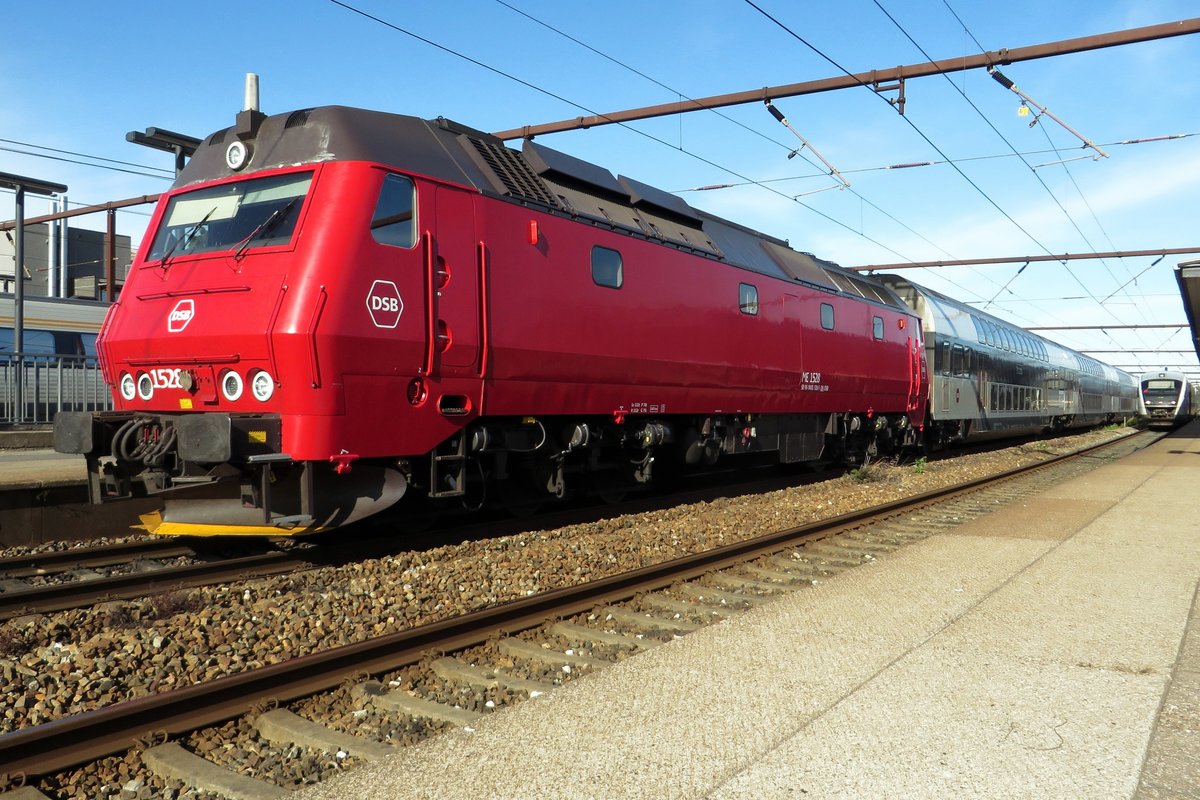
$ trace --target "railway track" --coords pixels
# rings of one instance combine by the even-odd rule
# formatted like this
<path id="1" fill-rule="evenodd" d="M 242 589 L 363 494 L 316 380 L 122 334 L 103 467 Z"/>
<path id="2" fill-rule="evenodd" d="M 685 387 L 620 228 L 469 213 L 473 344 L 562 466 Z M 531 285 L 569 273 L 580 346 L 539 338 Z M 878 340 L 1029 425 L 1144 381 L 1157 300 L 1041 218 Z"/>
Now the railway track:
<path id="1" fill-rule="evenodd" d="M 547 592 L 461 616 L 159 694 L 151 695 L 0 736 L 0 773 L 46 775 L 128 750 L 131 740 L 154 740 L 138 757 L 156 776 L 235 797 L 227 770 L 164 738 L 177 737 L 250 714 L 254 720 L 239 727 L 281 748 L 297 743 L 335 759 L 376 757 L 390 751 L 391 745 L 328 727 L 274 705 L 296 701 L 307 716 L 320 718 L 320 709 L 356 704 L 362 713 L 401 715 L 420 722 L 415 728 L 468 724 L 487 709 L 547 690 L 566 679 L 728 615 L 873 560 L 907 544 L 955 526 L 1155 442 L 1159 434 L 1140 433 L 1056 459 L 802 527 L 789 529 L 580 585 Z M 246 792 L 283 792 L 271 783 L 256 780 Z M 363 675 L 383 676 L 378 681 L 360 680 Z M 337 703 L 319 693 L 336 693 Z"/>
<path id="2" fill-rule="evenodd" d="M 0 562 L 3 590 L 0 594 L 0 621 L 34 613 L 46 613 L 84 607 L 107 601 L 126 599 L 244 579 L 281 574 L 319 566 L 322 562 L 312 548 L 296 548 L 225 557 L 202 553 L 189 546 L 170 541 L 158 542 L 150 541 L 55 553 L 50 567 L 42 567 L 44 554 L 11 560 L 15 568 L 8 572 L 6 563 Z M 52 573 L 64 579 L 39 585 L 31 584 L 17 578 L 38 576 Z M 168 558 L 186 559 L 189 563 L 166 565 L 159 560 Z M 94 571 L 96 567 L 121 568 L 105 574 Z M 74 560 L 69 552 L 78 553 Z"/>
<path id="3" fill-rule="evenodd" d="M 527 531 L 531 525 L 543 530 L 594 521 L 602 518 L 643 512 L 744 494 L 758 494 L 777 489 L 826 480 L 839 470 L 798 474 L 791 470 L 750 477 L 738 473 L 703 476 L 687 487 L 669 493 L 645 495 L 604 505 L 576 505 L 546 511 L 530 519 L 485 520 L 482 535 L 480 521 L 440 525 L 434 521 L 428 534 L 396 536 L 394 530 L 375 522 L 350 537 L 338 536 L 335 548 L 322 547 L 319 541 L 253 547 L 245 542 L 212 545 L 213 540 L 143 539 L 0 557 L 0 622 L 32 614 L 43 614 L 178 591 L 391 555 L 399 551 L 481 536 L 490 537 Z M 992 442 L 987 449 L 978 445 L 936 455 L 940 460 L 995 448 Z M 1034 436 L 1004 441 L 1008 447 L 1035 441 Z"/>

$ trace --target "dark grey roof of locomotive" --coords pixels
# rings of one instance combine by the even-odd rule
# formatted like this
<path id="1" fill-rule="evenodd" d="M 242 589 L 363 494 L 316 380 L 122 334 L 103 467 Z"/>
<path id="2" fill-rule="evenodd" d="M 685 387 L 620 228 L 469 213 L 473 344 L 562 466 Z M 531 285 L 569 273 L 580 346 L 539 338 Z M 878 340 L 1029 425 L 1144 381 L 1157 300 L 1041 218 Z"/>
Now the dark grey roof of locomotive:
<path id="1" fill-rule="evenodd" d="M 245 124 L 223 129 L 206 138 L 175 182 L 176 187 L 238 174 L 225 163 L 225 149 L 239 137 L 251 146 L 249 171 L 333 160 L 362 160 L 387 164 L 417 174 L 473 187 L 480 192 L 699 254 L 764 274 L 903 308 L 904 304 L 881 283 L 789 247 L 787 242 L 695 209 L 680 197 L 624 176 L 614 177 L 609 170 L 528 140 L 518 152 L 491 135 L 444 119 L 431 120 L 340 106 L 326 106 L 262 118 L 252 133 Z"/>

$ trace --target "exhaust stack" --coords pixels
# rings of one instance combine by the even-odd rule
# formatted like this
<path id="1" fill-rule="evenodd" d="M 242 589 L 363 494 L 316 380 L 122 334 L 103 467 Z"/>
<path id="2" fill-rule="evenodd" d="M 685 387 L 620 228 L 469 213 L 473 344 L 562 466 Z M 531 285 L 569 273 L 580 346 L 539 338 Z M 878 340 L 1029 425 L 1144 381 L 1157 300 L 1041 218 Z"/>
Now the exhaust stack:
<path id="1" fill-rule="evenodd" d="M 243 111 L 250 111 L 255 112 L 259 111 L 259 76 L 255 73 L 247 73 L 245 77 L 245 87 Z"/>

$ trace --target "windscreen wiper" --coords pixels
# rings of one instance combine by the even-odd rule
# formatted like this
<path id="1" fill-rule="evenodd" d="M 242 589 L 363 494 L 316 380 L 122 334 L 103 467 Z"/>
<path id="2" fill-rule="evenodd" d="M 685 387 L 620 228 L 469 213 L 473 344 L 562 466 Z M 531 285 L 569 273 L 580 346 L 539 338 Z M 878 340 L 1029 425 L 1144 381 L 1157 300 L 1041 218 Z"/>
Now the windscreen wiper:
<path id="1" fill-rule="evenodd" d="M 165 269 L 168 265 L 169 260 L 177 248 L 181 247 L 185 250 L 192 240 L 199 232 L 202 227 L 217 210 L 217 206 L 214 206 L 203 218 L 187 230 L 182 237 L 178 238 L 171 246 L 163 256 L 161 260 L 161 266 Z"/>
<path id="2" fill-rule="evenodd" d="M 277 209 L 243 239 L 234 254 L 234 259 L 239 259 L 245 251 L 255 239 L 272 231 L 283 221 L 295 205 L 298 198 L 292 198 L 288 203 Z"/>

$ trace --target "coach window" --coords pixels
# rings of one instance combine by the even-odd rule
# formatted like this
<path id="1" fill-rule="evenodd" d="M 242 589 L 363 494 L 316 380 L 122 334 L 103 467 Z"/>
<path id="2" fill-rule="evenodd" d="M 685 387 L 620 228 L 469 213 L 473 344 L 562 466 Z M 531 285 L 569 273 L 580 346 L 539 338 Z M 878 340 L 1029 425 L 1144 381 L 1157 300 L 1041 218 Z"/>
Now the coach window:
<path id="1" fill-rule="evenodd" d="M 412 248 L 416 243 L 414 223 L 415 191 L 413 183 L 408 177 L 389 173 L 385 177 L 371 222 L 371 233 L 376 242 L 387 245 L 405 248 Z"/>
<path id="2" fill-rule="evenodd" d="M 951 352 L 950 370 L 951 374 L 958 375 L 963 374 L 963 356 L 964 350 L 962 346 L 958 345 L 954 345 Z"/>
<path id="3" fill-rule="evenodd" d="M 882 317 L 874 316 L 873 319 L 873 335 L 875 340 L 882 340 L 884 337 L 884 322 Z"/>
<path id="4" fill-rule="evenodd" d="M 53 332 L 26 329 L 23 331 L 22 352 L 29 354 L 54 354 L 56 351 Z M 14 352 L 15 337 L 12 328 L 0 328 L 0 352 Z"/>
<path id="5" fill-rule="evenodd" d="M 822 303 L 820 307 L 821 327 L 826 330 L 833 330 L 835 326 L 834 307 L 830 304 Z"/>
<path id="6" fill-rule="evenodd" d="M 591 256 L 591 268 L 593 280 L 597 285 L 612 288 L 620 288 L 623 284 L 623 264 L 621 256 L 618 251 L 599 246 L 593 246 Z"/>
<path id="7" fill-rule="evenodd" d="M 752 315 L 757 315 L 759 310 L 758 292 L 756 286 L 740 282 L 739 287 L 739 309 L 743 314 Z"/>

